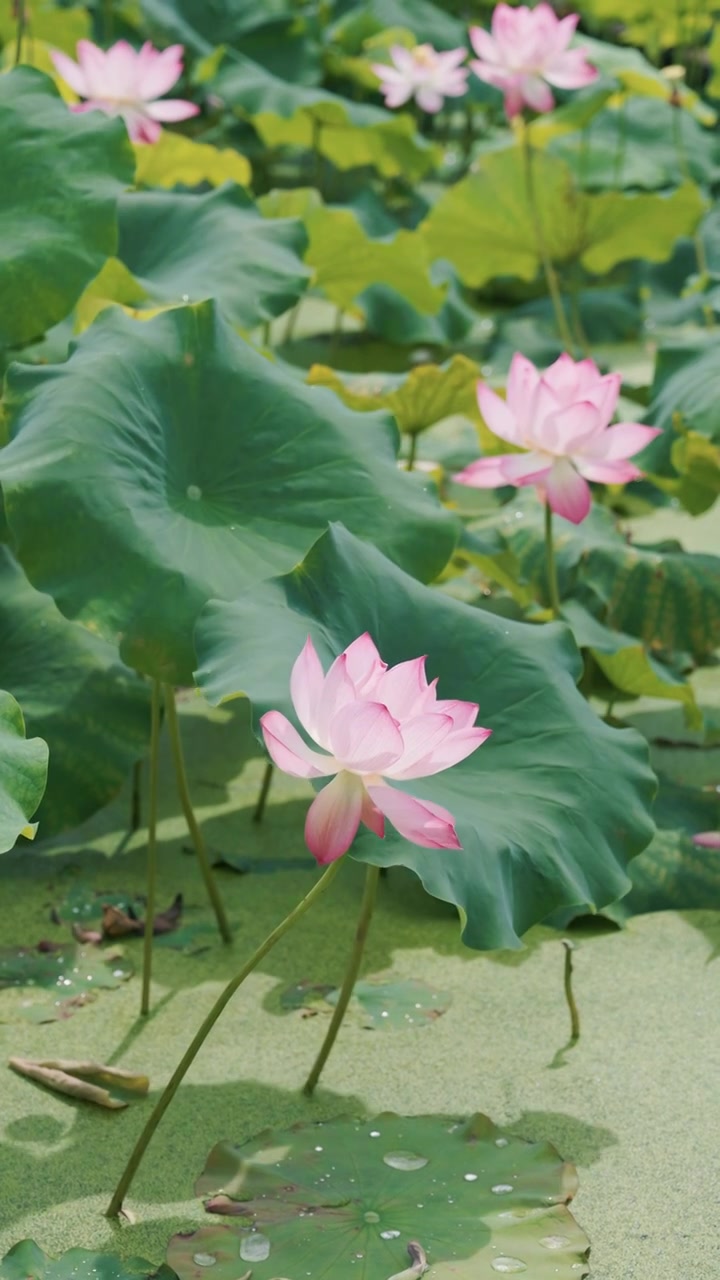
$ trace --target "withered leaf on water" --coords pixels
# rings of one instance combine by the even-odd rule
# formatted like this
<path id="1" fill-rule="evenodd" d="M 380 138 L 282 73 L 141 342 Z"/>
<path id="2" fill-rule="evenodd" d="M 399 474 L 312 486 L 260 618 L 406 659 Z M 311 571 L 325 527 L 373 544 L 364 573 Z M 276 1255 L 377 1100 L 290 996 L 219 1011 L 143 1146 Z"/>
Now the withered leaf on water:
<path id="1" fill-rule="evenodd" d="M 129 936 L 145 936 L 145 921 L 138 917 L 131 904 L 126 910 L 112 904 L 104 904 L 102 910 L 101 930 L 85 928 L 77 924 L 73 924 L 73 934 L 78 942 L 98 944 L 104 941 Z M 154 916 L 153 935 L 162 935 L 174 931 L 181 921 L 183 908 L 183 896 L 179 892 L 165 911 Z"/>
<path id="2" fill-rule="evenodd" d="M 55 1091 L 111 1109 L 124 1108 L 131 1101 L 147 1095 L 150 1081 L 147 1076 L 121 1070 L 90 1061 L 67 1060 L 63 1059 L 31 1060 L 12 1056 L 7 1063 L 15 1071 L 48 1087 Z"/>

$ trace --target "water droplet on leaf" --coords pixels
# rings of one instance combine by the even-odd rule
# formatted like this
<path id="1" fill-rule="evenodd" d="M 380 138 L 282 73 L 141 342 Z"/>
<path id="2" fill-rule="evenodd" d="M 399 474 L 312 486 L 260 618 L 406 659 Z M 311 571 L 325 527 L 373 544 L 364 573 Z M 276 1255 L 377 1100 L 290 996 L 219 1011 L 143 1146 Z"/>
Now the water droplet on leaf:
<path id="1" fill-rule="evenodd" d="M 380 1237 L 387 1240 L 396 1239 L 400 1236 L 401 1232 L 397 1230 L 390 1229 L 385 1231 L 380 1232 Z"/>
<path id="2" fill-rule="evenodd" d="M 561 1235 L 551 1235 L 540 1239 L 540 1244 L 546 1248 L 551 1249 L 559 1249 L 563 1248 L 571 1243 L 568 1237 Z"/>
<path id="3" fill-rule="evenodd" d="M 527 1266 L 522 1260 L 508 1256 L 500 1256 L 492 1260 L 491 1265 L 496 1272 L 507 1274 L 514 1274 L 523 1272 L 527 1270 Z"/>
<path id="4" fill-rule="evenodd" d="M 245 1261 L 262 1261 L 268 1258 L 270 1253 L 270 1241 L 265 1235 L 259 1232 L 253 1232 L 241 1241 L 240 1250 L 240 1258 Z"/>
<path id="5" fill-rule="evenodd" d="M 512 1192 L 514 1189 L 512 1185 L 499 1183 L 492 1186 L 491 1189 L 492 1193 L 499 1195 L 506 1194 Z"/>
<path id="6" fill-rule="evenodd" d="M 197 1265 L 203 1267 L 208 1267 L 213 1265 L 216 1263 L 217 1259 L 215 1255 L 208 1253 L 197 1253 L 193 1255 L 193 1262 Z"/>
<path id="7" fill-rule="evenodd" d="M 383 1154 L 383 1159 L 384 1163 L 392 1168 L 404 1171 L 413 1171 L 418 1170 L 426 1166 L 429 1162 L 428 1158 L 421 1156 L 409 1151 L 396 1151 Z"/>

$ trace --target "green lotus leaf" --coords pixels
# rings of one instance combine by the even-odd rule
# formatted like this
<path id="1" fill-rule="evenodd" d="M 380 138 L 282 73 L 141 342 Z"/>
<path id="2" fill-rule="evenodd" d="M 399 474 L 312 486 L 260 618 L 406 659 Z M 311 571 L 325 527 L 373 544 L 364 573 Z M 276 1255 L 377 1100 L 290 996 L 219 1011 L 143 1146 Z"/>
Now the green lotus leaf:
<path id="1" fill-rule="evenodd" d="M 413 117 L 405 113 L 395 114 L 370 104 L 353 102 L 323 89 L 297 84 L 273 75 L 263 67 L 235 53 L 221 68 L 212 82 L 212 91 L 242 116 L 249 119 L 266 147 L 297 146 L 315 149 L 341 170 L 370 165 L 387 178 L 402 175 L 410 181 L 421 179 L 436 164 L 438 149 L 417 133 Z"/>
<path id="2" fill-rule="evenodd" d="M 640 95 L 667 102 L 672 90 L 676 92 L 681 108 L 691 113 L 701 124 L 712 125 L 717 121 L 717 114 L 708 103 L 682 81 L 671 84 L 658 68 L 638 49 L 589 38 L 584 32 L 581 43 L 587 48 L 589 60 L 598 68 L 604 79 L 612 79 L 629 94 Z M 625 17 L 630 6 L 625 4 L 625 0 L 591 0 L 591 5 L 619 6 L 619 16 Z M 657 6 L 653 6 L 651 0 L 630 0 L 630 5 L 644 5 L 646 12 L 652 14 L 656 32 Z M 681 6 L 673 4 L 664 5 L 664 13 L 666 17 L 672 14 L 671 21 L 677 16 Z M 687 39 L 687 27 L 683 38 Z"/>
<path id="3" fill-rule="evenodd" d="M 568 600 L 562 606 L 562 617 L 571 627 L 579 648 L 588 650 L 603 673 L 613 686 L 623 693 L 635 697 L 653 697 L 678 701 L 683 705 L 688 728 L 701 729 L 703 721 L 702 714 L 697 704 L 692 686 L 676 676 L 666 667 L 654 659 L 637 639 L 606 627 L 576 600 Z"/>
<path id="4" fill-rule="evenodd" d="M 631 864 L 630 873 L 633 887 L 629 894 L 604 912 L 619 923 L 633 915 L 658 910 L 720 910 L 720 857 L 717 851 L 695 846 L 691 835 L 718 828 L 718 797 L 714 791 L 685 786 L 659 774 L 660 787 L 654 810 L 658 829 L 651 843 Z"/>
<path id="5" fill-rule="evenodd" d="M 363 835 L 353 845 L 353 857 L 375 864 L 409 866 L 432 895 L 457 905 L 465 921 L 464 940 L 477 949 L 519 946 L 519 935 L 563 903 L 603 905 L 628 891 L 625 863 L 648 842 L 653 829 L 647 810 L 655 786 L 644 742 L 632 731 L 610 729 L 594 713 L 574 685 L 580 671 L 579 655 L 568 629 L 547 626 L 537 630 L 471 607 L 418 583 L 339 525 L 322 536 L 298 570 L 252 589 L 234 602 L 211 602 L 196 627 L 199 686 L 213 704 L 244 690 L 252 700 L 256 717 L 271 707 L 291 715 L 288 674 L 309 633 L 326 665 L 362 632 L 370 631 L 385 661 L 392 664 L 426 653 L 429 678 L 439 677 L 440 696 L 480 702 L 480 722 L 494 731 L 488 743 L 455 768 L 411 784 L 409 791 L 447 807 L 456 817 L 462 852 L 420 850 L 390 831 L 384 841 Z"/>
<path id="6" fill-rule="evenodd" d="M 304 261 L 313 269 L 313 284 L 342 309 L 348 309 L 365 289 L 380 282 L 390 286 L 421 312 L 437 312 L 444 303 L 446 289 L 431 283 L 429 259 L 424 241 L 416 233 L 402 229 L 390 235 L 375 238 L 369 235 L 353 209 L 327 207 L 313 188 L 296 188 L 292 190 L 273 190 L 259 200 L 259 207 L 267 218 L 301 217 L 307 232 L 309 241 Z"/>
<path id="7" fill-rule="evenodd" d="M 604 274 L 617 264 L 637 257 L 660 262 L 669 257 L 678 238 L 692 233 L 706 208 L 700 189 L 687 182 L 669 194 L 626 195 L 615 190 L 596 195 L 576 190 L 572 171 L 561 159 L 539 151 L 534 157 L 536 194 L 547 249 L 554 263 L 561 266 L 578 262 L 593 274 Z M 447 190 L 440 198 L 420 228 L 432 257 L 449 259 L 466 284 L 476 288 L 499 276 L 514 276 L 527 281 L 534 280 L 541 266 L 532 216 L 528 202 L 522 152 L 518 146 L 484 155 L 476 171 Z"/>
<path id="8" fill-rule="evenodd" d="M 4 161 L 0 198 L 0 344 L 16 346 L 38 337 L 64 317 L 117 244 L 116 201 L 122 189 L 132 182 L 133 158 L 124 123 L 96 112 L 72 115 L 47 76 L 23 66 L 0 76 L 0 150 Z"/>
<path id="9" fill-rule="evenodd" d="M 551 142 L 550 150 L 571 166 L 578 182 L 585 189 L 641 188 L 652 189 L 675 186 L 689 174 L 695 182 L 709 186 L 717 180 L 718 173 L 716 137 L 693 118 L 665 101 L 632 96 L 619 106 L 599 112 L 592 120 L 592 130 L 589 139 L 580 131 L 558 137 Z"/>
<path id="10" fill-rule="evenodd" d="M 172 1272 L 165 1264 L 159 1267 L 140 1258 L 130 1257 L 121 1259 L 116 1256 L 78 1248 L 73 1248 L 56 1258 L 46 1254 L 34 1241 L 26 1239 L 13 1246 L 0 1263 L 0 1280 L 97 1280 L 98 1275 L 104 1280 L 176 1280 Z"/>
<path id="11" fill-rule="evenodd" d="M 8 380 L 8 402 L 15 438 L 0 453 L 0 468 L 7 515 L 19 558 L 34 587 L 51 594 L 63 615 L 82 622 L 119 647 L 128 666 L 177 684 L 190 683 L 193 664 L 192 627 L 204 603 L 212 597 L 233 598 L 253 582 L 296 565 L 330 520 L 343 516 L 355 530 L 370 537 L 409 571 L 429 580 L 439 573 L 451 554 L 456 534 L 455 518 L 396 464 L 397 432 L 389 417 L 353 414 L 327 391 L 307 387 L 238 338 L 209 303 L 169 311 L 141 323 L 114 309 L 104 312 L 77 342 L 66 364 L 40 369 L 15 366 Z"/>
<path id="12" fill-rule="evenodd" d="M 31 30 L 33 42 L 41 41 L 74 57 L 78 40 L 92 37 L 90 16 L 86 8 L 77 6 L 58 6 L 50 0 L 40 0 L 32 6 Z M 5 6 L 0 11 L 0 43 L 4 49 L 11 49 L 14 58 L 17 35 L 17 18 L 11 6 Z"/>
<path id="13" fill-rule="evenodd" d="M 338 43 L 349 53 L 360 53 L 367 41 L 389 29 L 403 29 L 413 34 L 417 43 L 428 42 L 438 49 L 450 49 L 466 43 L 467 31 L 465 24 L 429 0 L 368 0 L 365 4 L 353 5 L 328 29 L 328 39 Z"/>
<path id="14" fill-rule="evenodd" d="M 217 190 L 201 195 L 161 192 L 133 193 L 120 200 L 118 255 L 150 300 L 163 303 L 197 302 L 213 296 L 228 319 L 239 328 L 249 329 L 288 310 L 298 299 L 307 285 L 310 273 L 302 261 L 307 235 L 297 219 L 271 221 L 259 215 L 250 197 L 236 184 L 227 184 Z"/>
<path id="15" fill-rule="evenodd" d="M 681 478 L 676 490 L 677 496 L 683 507 L 693 515 L 700 515 L 712 506 L 720 493 L 720 446 L 696 432 L 687 432 L 674 442 L 671 451 L 671 463 Z"/>
<path id="16" fill-rule="evenodd" d="M 430 1274 L 442 1280 L 471 1280 L 504 1272 L 526 1272 L 539 1280 L 576 1280 L 587 1274 L 588 1242 L 567 1208 L 578 1184 L 575 1172 L 548 1143 L 530 1143 L 504 1133 L 482 1114 L 458 1123 L 440 1116 L 401 1117 L 387 1112 L 365 1122 L 344 1118 L 324 1123 L 299 1125 L 284 1131 L 267 1130 L 240 1146 L 225 1141 L 214 1148 L 195 1187 L 209 1211 L 239 1217 L 239 1225 L 212 1225 L 171 1239 L 166 1257 L 180 1280 L 200 1280 L 211 1258 L 220 1280 L 234 1280 L 244 1262 L 252 1263 L 252 1280 L 309 1272 L 319 1280 L 334 1280 L 362 1259 L 363 1280 L 397 1280 L 425 1273 L 418 1260 L 426 1256 Z"/>
<path id="17" fill-rule="evenodd" d="M 4 638 L 0 654 L 0 683 L 18 699 L 24 711 L 28 732 L 45 738 L 50 750 L 48 784 L 38 815 L 43 838 L 80 823 L 112 799 L 124 782 L 133 762 L 145 756 L 149 734 L 149 694 L 146 684 L 120 662 L 116 648 L 83 627 L 64 618 L 51 599 L 34 590 L 6 547 L 0 547 L 0 631 Z"/>
<path id="18" fill-rule="evenodd" d="M 167 38 L 181 41 L 199 53 L 208 53 L 219 45 L 246 44 L 250 35 L 255 29 L 278 19 L 286 19 L 292 12 L 292 3 L 287 0 L 265 0 L 261 7 L 252 0 L 215 0 L 209 5 L 206 0 L 141 0 L 142 12 L 150 27 Z"/>
<path id="19" fill-rule="evenodd" d="M 589 17 L 601 22 L 620 22 L 623 40 L 643 45 L 657 57 L 661 50 L 685 45 L 700 39 L 712 25 L 711 13 L 700 8 L 691 0 L 680 0 L 658 4 L 650 0 L 590 0 L 584 7 L 584 13 Z M 601 42 L 587 41 L 583 36 L 583 44 L 587 43 L 590 47 L 590 60 L 604 66 L 596 57 L 596 46 Z"/>
<path id="20" fill-rule="evenodd" d="M 19 705 L 10 693 L 0 690 L 0 853 L 6 852 L 14 846 L 18 837 L 22 835 L 29 839 L 34 837 L 37 824 L 30 821 L 35 813 L 42 798 L 46 783 L 48 763 L 48 745 L 40 738 L 26 739 L 24 721 Z"/>
<path id="21" fill-rule="evenodd" d="M 672 463 L 672 451 L 681 431 L 696 432 L 720 446 L 720 416 L 717 411 L 720 394 L 720 344 L 714 330 L 706 332 L 695 331 L 661 347 L 658 353 L 647 420 L 663 429 L 663 434 L 655 439 L 643 453 L 643 464 L 646 470 L 659 475 L 674 477 L 677 473 Z"/>
<path id="22" fill-rule="evenodd" d="M 554 523 L 556 553 L 562 596 L 574 595 L 593 602 L 595 612 L 602 609 L 602 621 L 611 629 L 639 638 L 654 654 L 665 651 L 689 653 L 698 661 L 707 661 L 720 642 L 720 558 L 708 554 L 686 553 L 677 542 L 643 545 L 627 541 L 608 511 L 596 506 L 579 527 L 556 516 Z M 545 556 L 542 509 L 533 494 L 516 498 L 489 522 L 517 557 L 524 580 L 543 586 L 545 579 Z"/>

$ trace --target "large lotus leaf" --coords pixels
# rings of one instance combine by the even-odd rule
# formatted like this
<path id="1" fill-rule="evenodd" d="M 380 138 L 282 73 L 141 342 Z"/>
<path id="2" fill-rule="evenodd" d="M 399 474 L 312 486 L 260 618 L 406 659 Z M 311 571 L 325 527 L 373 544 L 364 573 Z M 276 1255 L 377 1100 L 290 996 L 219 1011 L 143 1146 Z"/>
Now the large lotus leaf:
<path id="1" fill-rule="evenodd" d="M 622 38 L 629 42 L 644 45 L 656 58 L 661 50 L 693 43 L 712 27 L 711 11 L 692 0 L 662 0 L 658 5 L 657 0 L 591 0 L 582 7 L 588 18 L 603 22 L 617 22 L 620 26 Z"/>
<path id="2" fill-rule="evenodd" d="M 145 755 L 149 733 L 149 696 L 146 684 L 120 662 L 115 648 L 83 627 L 64 618 L 50 598 L 35 591 L 7 549 L 0 546 L 0 632 L 4 638 L 0 652 L 0 684 L 16 697 L 23 709 L 29 733 L 42 735 L 50 749 L 48 784 L 38 815 L 43 838 L 81 822 L 112 799 L 124 782 L 133 762 Z"/>
<path id="3" fill-rule="evenodd" d="M 718 796 L 713 792 L 683 786 L 659 775 L 660 786 L 654 810 L 658 830 L 649 846 L 631 865 L 630 872 L 633 887 L 629 894 L 606 910 L 606 914 L 620 922 L 632 915 L 659 910 L 720 910 L 720 857 L 717 851 L 693 845 L 692 834 L 718 828 Z"/>
<path id="4" fill-rule="evenodd" d="M 663 475 L 675 475 L 671 454 L 680 430 L 691 430 L 720 445 L 720 342 L 714 331 L 705 332 L 696 331 L 660 348 L 658 353 L 647 420 L 664 429 L 662 436 L 657 437 L 642 454 L 646 470 Z"/>
<path id="5" fill-rule="evenodd" d="M 384 374 L 344 375 L 325 365 L 312 365 L 307 380 L 311 385 L 329 387 L 351 408 L 363 411 L 386 408 L 392 412 L 402 432 L 412 434 L 421 432 L 453 414 L 462 414 L 479 422 L 476 388 L 481 369 L 464 355 L 455 355 L 444 367 L 434 364 L 418 365 L 405 375 Z"/>
<path id="6" fill-rule="evenodd" d="M 692 686 L 678 677 L 654 659 L 637 639 L 606 627 L 576 600 L 568 600 L 562 606 L 562 617 L 571 626 L 578 647 L 589 651 L 600 669 L 613 686 L 623 693 L 635 697 L 653 697 L 677 701 L 683 704 L 687 726 L 696 729 L 702 728 L 702 714 L 697 704 Z"/>
<path id="7" fill-rule="evenodd" d="M 309 274 L 301 259 L 307 240 L 302 224 L 296 219 L 271 221 L 259 215 L 250 197 L 239 186 L 229 183 L 217 190 L 201 195 L 161 192 L 133 193 L 120 200 L 118 256 L 153 301 L 166 303 L 195 302 L 214 296 L 232 324 L 247 330 L 286 311 L 295 303 L 307 285 Z"/>
<path id="8" fill-rule="evenodd" d="M 706 207 L 697 187 L 687 183 L 669 194 L 627 195 L 614 190 L 597 195 L 577 191 L 572 170 L 559 158 L 537 151 L 534 157 L 536 198 L 546 246 L 553 261 L 559 266 L 580 262 L 590 273 L 603 274 L 619 263 L 637 257 L 659 262 L 668 258 L 678 237 L 692 234 Z M 432 257 L 449 259 L 465 283 L 476 288 L 499 276 L 515 276 L 528 281 L 535 279 L 541 265 L 527 191 L 521 147 L 517 146 L 484 155 L 476 171 L 443 193 L 421 227 Z"/>
<path id="9" fill-rule="evenodd" d="M 330 26 L 327 34 L 331 40 L 340 43 L 348 53 L 362 52 L 363 42 L 388 28 L 403 29 L 412 33 L 418 43 L 428 42 L 438 49 L 449 49 L 465 44 L 467 36 L 466 25 L 429 0 L 370 0 L 366 3 L 344 6 L 345 10 L 340 19 Z"/>
<path id="10" fill-rule="evenodd" d="M 247 58 L 235 55 L 218 73 L 212 82 L 212 92 L 251 122 L 267 147 L 298 146 L 316 149 L 341 170 L 370 165 L 387 178 L 402 175 L 410 181 L 419 179 L 434 166 L 438 149 L 417 133 L 413 117 L 405 113 L 396 114 L 368 104 L 353 102 L 325 90 L 297 84 L 281 79 Z"/>
<path id="11" fill-rule="evenodd" d="M 413 846 L 390 831 L 384 841 L 362 835 L 353 847 L 354 857 L 379 865 L 403 864 L 414 870 L 432 895 L 457 905 L 466 920 L 464 941 L 479 949 L 519 946 L 519 935 L 562 903 L 604 904 L 627 891 L 625 863 L 647 843 L 653 828 L 646 809 L 655 787 L 642 740 L 632 732 L 609 729 L 594 713 L 574 685 L 580 671 L 579 655 L 568 629 L 549 626 L 538 630 L 475 609 L 416 582 L 339 525 L 326 532 L 296 571 L 251 590 L 232 603 L 212 602 L 203 614 L 196 630 L 200 687 L 212 703 L 244 690 L 251 699 L 256 716 L 271 707 L 293 714 L 289 699 L 289 670 L 310 633 L 325 663 L 365 630 L 371 633 L 384 659 L 391 664 L 427 653 L 429 677 L 439 677 L 440 696 L 480 702 L 480 722 L 494 731 L 489 743 L 452 770 L 408 784 L 412 793 L 442 804 L 455 815 L 463 851 L 438 853 Z"/>
<path id="12" fill-rule="evenodd" d="M 251 181 L 252 173 L 249 161 L 234 148 L 220 148 L 187 137 L 179 133 L 164 129 L 159 139 L 151 146 L 140 144 L 135 145 L 136 165 L 135 184 L 151 187 L 172 188 L 177 185 L 195 187 L 205 182 L 218 187 L 229 180 L 247 187 Z"/>
<path id="13" fill-rule="evenodd" d="M 695 182 L 711 185 L 718 177 L 718 153 L 716 136 L 704 129 L 693 118 L 670 104 L 647 98 L 631 97 L 625 101 L 594 116 L 590 133 L 577 132 L 556 138 L 551 144 L 551 151 L 571 166 L 580 185 L 586 189 L 639 188 L 655 189 L 676 186 L 689 172 Z"/>
<path id="14" fill-rule="evenodd" d="M 607 510 L 596 507 L 579 527 L 558 517 L 554 518 L 556 555 L 562 595 L 579 594 L 590 599 L 603 610 L 603 621 L 612 629 L 640 638 L 651 650 L 688 652 L 699 661 L 707 660 L 720 642 L 720 558 L 707 554 L 686 553 L 677 542 L 644 546 L 627 540 Z M 545 557 L 542 508 L 532 494 L 514 499 L 491 523 L 517 557 L 525 580 L 541 585 L 545 580 Z"/>
<path id="15" fill-rule="evenodd" d="M 31 35 L 30 44 L 39 41 L 74 56 L 78 39 L 91 38 L 91 23 L 87 8 L 76 6 L 59 6 L 51 0 L 37 0 L 32 6 L 31 16 L 28 23 Z M 14 60 L 16 48 L 18 18 L 12 5 L 0 7 L 0 43 L 5 51 L 10 51 Z"/>
<path id="16" fill-rule="evenodd" d="M 0 195 L 0 344 L 18 345 L 40 336 L 68 313 L 89 280 L 98 272 L 106 257 L 114 252 L 117 244 L 116 199 L 123 188 L 132 182 L 133 158 L 124 123 L 95 112 L 72 116 L 47 77 L 24 66 L 0 77 L 0 150 L 3 162 Z"/>
<path id="17" fill-rule="evenodd" d="M 145 18 L 152 28 L 173 39 L 181 41 L 199 53 L 208 52 L 216 46 L 246 41 L 250 32 L 266 23 L 290 15 L 293 7 L 291 0 L 264 0 L 260 7 L 255 0 L 141 0 L 141 7 Z"/>
<path id="18" fill-rule="evenodd" d="M 716 122 L 717 114 L 694 90 L 688 88 L 685 83 L 676 81 L 671 85 L 660 69 L 652 64 L 638 49 L 589 38 L 584 32 L 581 43 L 587 48 L 589 60 L 601 72 L 603 81 L 614 80 L 620 88 L 629 93 L 667 102 L 671 91 L 675 94 L 681 107 L 690 113 L 703 124 L 711 125 Z M 676 14 L 678 6 L 671 0 L 665 7 L 666 12 L 670 9 Z M 617 0 L 620 5 L 624 5 L 624 0 Z M 538 123 L 542 130 L 542 118 Z M 613 4 L 616 0 L 608 0 Z"/>
<path id="19" fill-rule="evenodd" d="M 10 693 L 0 690 L 0 853 L 6 852 L 14 846 L 19 835 L 33 839 L 37 824 L 30 822 L 42 798 L 46 783 L 48 763 L 48 745 L 39 738 L 26 739 L 24 721 L 19 705 Z"/>
<path id="20" fill-rule="evenodd" d="M 32 1240 L 26 1239 L 13 1246 L 0 1263 L 0 1280 L 98 1280 L 98 1276 L 105 1280 L 175 1280 L 172 1271 L 165 1265 L 159 1267 L 138 1257 L 120 1258 L 116 1256 L 77 1248 L 73 1248 L 56 1258 L 49 1256 Z"/>
<path id="21" fill-rule="evenodd" d="M 671 462 L 680 477 L 674 491 L 683 507 L 693 515 L 701 514 L 710 508 L 720 494 L 720 446 L 696 432 L 687 432 L 674 442 L 671 451 Z"/>
<path id="22" fill-rule="evenodd" d="M 210 1211 L 239 1217 L 239 1225 L 204 1227 L 191 1235 L 181 1234 L 170 1240 L 167 1258 L 180 1280 L 202 1280 L 204 1266 L 213 1261 L 220 1280 L 235 1280 L 245 1262 L 252 1263 L 253 1280 L 308 1272 L 319 1280 L 335 1280 L 362 1260 L 362 1280 L 389 1280 L 428 1274 L 442 1280 L 484 1280 L 503 1272 L 525 1272 L 539 1280 L 587 1276 L 588 1241 L 566 1207 L 578 1187 L 576 1173 L 548 1143 L 530 1143 L 504 1133 L 482 1114 L 457 1123 L 440 1116 L 401 1117 L 386 1112 L 366 1122 L 346 1118 L 279 1131 L 267 1130 L 240 1146 L 223 1141 L 213 1149 L 195 1188 Z M 428 1267 L 406 1268 L 426 1255 Z M 420 1248 L 413 1256 L 410 1241 Z"/>
<path id="23" fill-rule="evenodd" d="M 424 241 L 414 232 L 401 229 L 390 235 L 371 237 L 354 209 L 325 207 L 318 192 L 311 188 L 295 188 L 291 190 L 274 189 L 259 199 L 259 207 L 267 218 L 301 218 L 308 234 L 308 245 L 304 260 L 313 271 L 313 284 L 339 307 L 347 310 L 366 289 L 379 282 L 392 287 L 420 312 L 437 312 L 444 302 L 446 289 L 431 282 L 429 259 Z"/>
<path id="24" fill-rule="evenodd" d="M 389 417 L 356 415 L 325 390 L 308 388 L 239 339 L 209 303 L 170 311 L 140 323 L 113 309 L 103 313 L 78 341 L 66 364 L 42 369 L 15 366 L 7 382 L 15 437 L 0 455 L 6 512 L 21 562 L 34 586 L 51 594 L 66 617 L 76 618 L 120 646 L 123 659 L 132 667 L 175 683 L 189 683 L 192 669 L 192 626 L 203 604 L 211 597 L 230 598 L 260 578 L 292 568 L 330 521 L 341 516 L 419 577 L 433 578 L 448 560 L 455 538 L 455 521 L 422 487 L 396 468 L 397 432 Z"/>

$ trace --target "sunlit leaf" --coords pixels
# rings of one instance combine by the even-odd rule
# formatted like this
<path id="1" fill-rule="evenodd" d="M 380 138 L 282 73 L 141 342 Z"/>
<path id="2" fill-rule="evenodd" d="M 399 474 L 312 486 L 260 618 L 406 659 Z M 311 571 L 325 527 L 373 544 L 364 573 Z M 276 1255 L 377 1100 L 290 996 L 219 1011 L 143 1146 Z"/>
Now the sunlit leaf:
<path id="1" fill-rule="evenodd" d="M 669 194 L 626 195 L 615 190 L 596 195 L 576 191 L 572 172 L 562 160 L 540 151 L 535 157 L 537 199 L 548 253 L 558 266 L 578 262 L 593 274 L 605 273 L 618 263 L 639 257 L 658 262 L 669 257 L 677 238 L 692 233 L 706 207 L 699 189 L 687 183 Z M 529 281 L 535 278 L 541 265 L 532 215 L 529 207 L 521 151 L 518 146 L 484 155 L 476 171 L 447 190 L 440 198 L 420 228 L 432 256 L 450 259 L 465 283 L 477 288 L 497 276 L 510 275 Z"/>
<path id="2" fill-rule="evenodd" d="M 194 187 L 206 182 L 216 187 L 228 180 L 247 187 L 252 177 L 250 162 L 233 148 L 220 148 L 186 137 L 180 133 L 164 130 L 157 142 L 152 145 L 140 144 L 135 145 L 136 165 L 135 181 L 137 185 L 168 188 L 180 185 Z"/>

